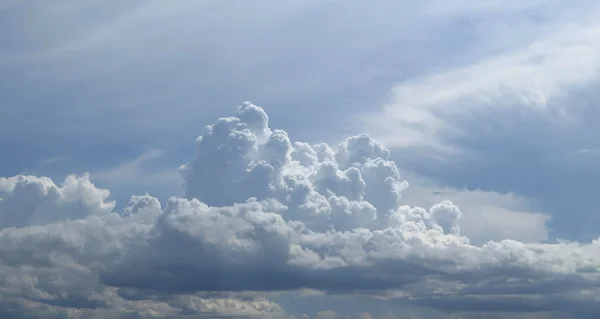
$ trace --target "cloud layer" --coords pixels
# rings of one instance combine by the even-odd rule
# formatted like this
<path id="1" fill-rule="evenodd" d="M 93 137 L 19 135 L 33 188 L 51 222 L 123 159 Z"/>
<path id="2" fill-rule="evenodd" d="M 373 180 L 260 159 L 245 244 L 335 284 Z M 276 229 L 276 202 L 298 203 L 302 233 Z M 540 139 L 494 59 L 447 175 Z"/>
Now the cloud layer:
<path id="1" fill-rule="evenodd" d="M 170 198 L 164 206 L 150 195 L 133 196 L 125 209 L 116 212 L 108 191 L 96 188 L 87 177 L 68 177 L 60 187 L 46 177 L 20 176 L 0 179 L 0 307 L 7 315 L 28 317 L 24 309 L 35 316 L 80 318 L 94 314 L 140 317 L 215 314 L 233 316 L 279 317 L 287 316 L 280 307 L 264 298 L 222 297 L 229 292 L 259 291 L 266 293 L 307 288 L 342 294 L 364 294 L 399 302 L 410 302 L 450 312 L 487 311 L 521 312 L 560 311 L 581 315 L 600 311 L 600 241 L 584 243 L 527 244 L 508 239 L 475 246 L 460 230 L 460 207 L 446 200 L 427 209 L 402 205 L 402 191 L 408 187 L 385 146 L 364 134 L 347 138 L 336 148 L 291 141 L 286 131 L 269 128 L 269 118 L 263 109 L 247 102 L 239 107 L 235 116 L 218 119 L 196 141 L 196 158 L 180 167 L 186 198 Z"/>

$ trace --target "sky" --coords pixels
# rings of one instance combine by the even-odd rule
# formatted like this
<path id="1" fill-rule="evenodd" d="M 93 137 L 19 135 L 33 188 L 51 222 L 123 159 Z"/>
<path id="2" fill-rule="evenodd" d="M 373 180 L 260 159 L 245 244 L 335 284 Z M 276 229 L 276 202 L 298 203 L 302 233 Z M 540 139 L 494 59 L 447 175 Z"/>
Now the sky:
<path id="1" fill-rule="evenodd" d="M 419 319 L 590 318 L 600 310 L 600 206 L 594 198 L 600 186 L 600 126 L 596 125 L 600 114 L 600 4 L 591 0 L 458 0 L 452 1 L 230 0 L 32 1 L 0 0 L 0 205 L 0 318 L 154 318 Z"/>

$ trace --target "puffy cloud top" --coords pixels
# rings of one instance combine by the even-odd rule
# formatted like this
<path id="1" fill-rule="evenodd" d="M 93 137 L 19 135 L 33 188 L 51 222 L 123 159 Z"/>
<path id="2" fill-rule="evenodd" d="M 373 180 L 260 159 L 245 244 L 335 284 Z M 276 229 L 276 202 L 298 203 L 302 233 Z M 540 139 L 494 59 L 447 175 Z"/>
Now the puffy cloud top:
<path id="1" fill-rule="evenodd" d="M 400 192 L 409 184 L 400 178 L 397 167 L 389 159 L 390 151 L 365 134 L 349 138 L 342 142 L 336 152 L 326 144 L 313 146 L 300 142 L 292 143 L 284 130 L 271 130 L 267 127 L 268 117 L 262 108 L 246 102 L 237 109 L 237 117 L 219 119 L 215 124 L 207 126 L 206 132 L 197 139 L 196 149 L 197 157 L 180 168 L 185 184 L 186 195 L 188 199 L 196 198 L 210 206 L 226 206 L 244 202 L 251 198 L 261 201 L 274 200 L 283 205 L 282 215 L 285 219 L 305 222 L 312 229 L 350 230 L 357 227 L 382 229 L 387 226 L 400 206 Z M 450 213 L 446 218 L 450 220 L 460 216 Z"/>
<path id="2" fill-rule="evenodd" d="M 409 185 L 401 177 L 388 149 L 365 134 L 348 138 L 336 148 L 291 141 L 286 132 L 269 128 L 267 115 L 262 108 L 247 102 L 238 108 L 235 117 L 221 118 L 196 139 L 196 157 L 180 168 L 187 198 L 172 198 L 164 205 L 149 195 L 133 196 L 128 206 L 120 212 L 115 212 L 108 191 L 96 188 L 87 177 L 68 177 L 60 188 L 47 178 L 20 176 L 0 179 L 0 301 L 4 306 L 42 309 L 79 309 L 75 317 L 90 314 L 80 309 L 111 309 L 143 316 L 220 312 L 223 301 L 198 295 L 203 292 L 226 291 L 276 291 L 308 288 L 340 293 L 369 292 L 383 298 L 406 300 L 452 312 L 473 310 L 546 311 L 560 310 L 582 315 L 584 311 L 600 311 L 600 278 L 597 268 L 600 263 L 600 242 L 583 243 L 529 244 L 508 240 L 476 246 L 460 233 L 461 210 L 449 200 L 426 209 L 401 204 L 401 192 Z M 283 316 L 282 310 L 266 301 L 234 300 L 245 315 L 261 317 Z"/>
<path id="3" fill-rule="evenodd" d="M 41 225 L 65 219 L 85 218 L 89 215 L 99 215 L 109 213 L 114 209 L 115 203 L 107 200 L 109 196 L 109 191 L 96 188 L 89 180 L 89 174 L 81 177 L 68 176 L 61 187 L 55 185 L 53 181 L 46 177 L 24 176 L 23 175 L 8 178 L 0 177 L 0 228 L 15 227 L 21 227 L 31 225 Z"/>

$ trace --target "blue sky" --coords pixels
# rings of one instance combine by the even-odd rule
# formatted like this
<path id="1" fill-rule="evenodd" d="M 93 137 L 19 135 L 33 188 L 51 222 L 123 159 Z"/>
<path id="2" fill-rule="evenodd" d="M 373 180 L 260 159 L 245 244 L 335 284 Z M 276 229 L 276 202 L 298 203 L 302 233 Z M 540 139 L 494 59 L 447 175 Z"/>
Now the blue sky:
<path id="1" fill-rule="evenodd" d="M 328 0 L 192 1 L 132 1 L 122 2 L 0 1 L 0 146 L 4 151 L 0 164 L 0 176 L 9 177 L 21 174 L 50 177 L 57 186 L 70 174 L 87 174 L 96 187 L 109 190 L 117 212 L 127 208 L 130 195 L 150 193 L 165 207 L 170 196 L 191 197 L 177 168 L 186 163 L 204 163 L 193 146 L 196 139 L 221 117 L 236 116 L 236 107 L 249 100 L 268 112 L 269 128 L 285 130 L 293 142 L 327 143 L 334 148 L 349 136 L 365 133 L 386 146 L 402 178 L 411 185 L 402 192 L 402 203 L 426 208 L 448 199 L 461 209 L 460 231 L 476 245 L 508 238 L 525 244 L 552 243 L 562 240 L 588 243 L 599 236 L 600 208 L 594 198 L 600 184 L 598 126 L 600 43 L 600 6 L 592 0 L 394 1 L 365 2 Z M 423 305 L 400 307 L 413 318 L 433 310 L 425 300 Z M 493 318 L 483 314 L 446 314 L 449 309 L 437 309 L 439 318 Z M 193 168 L 188 183 L 222 178 Z M 299 308 L 282 297 L 280 303 L 301 316 Z M 378 308 L 364 297 L 364 307 Z"/>

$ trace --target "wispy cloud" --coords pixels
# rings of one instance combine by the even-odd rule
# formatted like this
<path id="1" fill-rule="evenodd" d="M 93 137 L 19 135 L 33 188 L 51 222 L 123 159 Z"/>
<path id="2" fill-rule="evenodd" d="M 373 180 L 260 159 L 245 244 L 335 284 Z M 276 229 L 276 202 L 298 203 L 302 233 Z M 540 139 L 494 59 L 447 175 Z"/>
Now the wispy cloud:
<path id="1" fill-rule="evenodd" d="M 14 112 L 16 108 L 32 108 L 31 99 L 44 93 L 55 92 L 48 102 L 54 105 L 52 120 L 70 125 L 51 126 L 42 121 L 35 124 L 46 130 L 69 132 L 91 132 L 106 135 L 105 124 L 118 125 L 128 130 L 158 130 L 162 134 L 171 134 L 174 127 L 191 134 L 198 118 L 214 115 L 219 108 L 251 99 L 270 106 L 273 116 L 289 123 L 290 131 L 300 133 L 307 131 L 292 127 L 296 122 L 286 120 L 285 114 L 292 112 L 296 118 L 310 111 L 321 110 L 321 119 L 311 119 L 318 124 L 328 124 L 328 131 L 339 134 L 358 133 L 347 121 L 357 114 L 364 114 L 383 101 L 390 86 L 399 81 L 415 82 L 414 78 L 476 61 L 494 52 L 510 51 L 554 30 L 581 9 L 583 1 L 578 1 L 579 6 L 561 0 L 537 1 L 448 2 L 436 0 L 415 3 L 411 1 L 387 1 L 376 4 L 327 0 L 323 1 L 249 2 L 182 1 L 173 4 L 162 1 L 149 1 L 114 8 L 80 34 L 55 40 L 44 50 L 32 50 L 15 56 L 26 60 L 16 66 L 21 82 L 36 83 L 37 92 L 28 99 L 17 96 L 9 100 L 14 110 L 2 115 L 8 120 L 6 129 L 23 119 L 24 113 Z M 408 140 L 423 139 L 420 132 L 407 129 L 402 132 Z M 422 116 L 433 126 L 432 118 L 418 114 L 415 107 L 405 115 L 416 121 Z M 65 19 L 62 28 L 77 30 L 78 20 Z M 80 118 L 98 118 L 96 123 L 80 123 Z M 69 90 L 69 94 L 55 94 Z"/>
<path id="2" fill-rule="evenodd" d="M 592 137 L 600 133 L 596 124 L 600 59 L 600 47 L 597 40 L 600 36 L 600 7 L 594 2 L 578 2 L 573 7 L 565 8 L 566 2 L 538 2 L 532 11 L 519 9 L 517 16 L 489 13 L 505 23 L 487 23 L 493 43 L 499 38 L 520 39 L 494 52 L 481 55 L 464 63 L 397 82 L 384 106 L 354 117 L 361 127 L 394 148 L 405 150 L 396 160 L 405 168 L 434 179 L 440 184 L 454 188 L 478 189 L 502 193 L 514 193 L 529 198 L 535 210 L 548 212 L 554 217 L 548 221 L 551 237 L 592 238 L 598 233 L 588 226 L 599 207 L 592 199 L 592 189 L 596 188 L 598 172 L 589 161 L 571 155 L 582 149 L 597 149 L 600 144 Z"/>
<path id="3" fill-rule="evenodd" d="M 158 181 L 165 181 L 165 176 L 163 175 L 158 176 L 150 174 L 149 177 L 144 171 L 144 164 L 161 157 L 165 154 L 163 151 L 156 149 L 151 149 L 139 155 L 139 157 L 129 161 L 121 163 L 117 166 L 102 170 L 94 173 L 95 180 L 107 182 L 108 181 L 120 185 L 127 185 L 133 183 L 137 185 L 140 183 L 152 183 Z M 150 179 L 141 181 L 138 179 L 146 177 Z M 154 180 L 151 178 L 157 178 Z"/>
<path id="4" fill-rule="evenodd" d="M 585 19 L 578 17 L 577 21 L 564 22 L 554 26 L 558 30 L 522 48 L 492 56 L 473 64 L 402 82 L 394 88 L 390 103 L 369 117 L 363 117 L 366 123 L 365 130 L 370 131 L 392 146 L 407 147 L 422 145 L 443 148 L 453 148 L 452 141 L 459 135 L 470 134 L 473 127 L 461 125 L 468 118 L 470 125 L 477 123 L 471 119 L 491 114 L 503 114 L 502 120 L 509 116 L 520 117 L 523 112 L 535 112 L 542 122 L 556 125 L 560 129 L 562 124 L 581 115 L 581 109 L 584 105 L 570 104 L 561 99 L 566 92 L 578 87 L 589 85 L 594 86 L 598 81 L 600 61 L 600 45 L 597 40 L 600 36 L 599 10 L 591 10 Z M 481 126 L 497 127 L 496 123 L 481 122 Z M 510 127 L 510 123 L 503 124 Z"/>
<path id="5" fill-rule="evenodd" d="M 152 148 L 140 154 L 136 159 L 125 160 L 117 165 L 91 172 L 91 179 L 101 185 L 117 191 L 115 195 L 118 200 L 119 208 L 126 204 L 131 192 L 138 194 L 151 193 L 160 198 L 165 200 L 168 196 L 181 195 L 181 178 L 176 165 L 171 165 L 162 150 Z"/>

